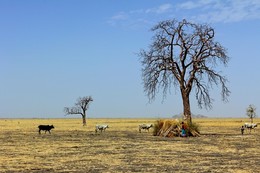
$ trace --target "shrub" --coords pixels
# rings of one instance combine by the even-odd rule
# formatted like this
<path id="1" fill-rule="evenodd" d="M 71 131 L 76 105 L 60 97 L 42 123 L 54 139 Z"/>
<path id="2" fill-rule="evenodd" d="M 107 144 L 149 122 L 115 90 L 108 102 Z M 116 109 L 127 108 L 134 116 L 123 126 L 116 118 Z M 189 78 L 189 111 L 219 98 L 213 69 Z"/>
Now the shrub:
<path id="1" fill-rule="evenodd" d="M 188 136 L 196 136 L 197 135 L 200 134 L 200 129 L 199 125 L 193 122 L 194 123 L 188 123 L 187 126 L 187 132 Z M 194 134 L 196 133 L 196 135 Z"/>

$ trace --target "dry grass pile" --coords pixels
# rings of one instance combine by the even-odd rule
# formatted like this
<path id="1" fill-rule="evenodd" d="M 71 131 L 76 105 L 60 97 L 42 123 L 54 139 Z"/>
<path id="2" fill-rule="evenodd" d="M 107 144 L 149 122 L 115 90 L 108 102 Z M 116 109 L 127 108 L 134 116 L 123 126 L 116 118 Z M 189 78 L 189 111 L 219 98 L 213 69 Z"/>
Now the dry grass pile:
<path id="1" fill-rule="evenodd" d="M 154 136 L 172 137 L 176 136 L 180 136 L 181 129 L 180 126 L 180 122 L 176 120 L 157 120 L 157 121 L 154 126 Z"/>
<path id="2" fill-rule="evenodd" d="M 182 126 L 179 120 L 157 120 L 157 121 L 154 126 L 154 136 L 172 137 L 180 137 L 181 135 L 181 126 Z M 186 130 L 187 136 L 200 136 L 199 129 L 198 125 L 195 123 L 190 124 L 188 123 L 184 123 L 185 128 Z"/>

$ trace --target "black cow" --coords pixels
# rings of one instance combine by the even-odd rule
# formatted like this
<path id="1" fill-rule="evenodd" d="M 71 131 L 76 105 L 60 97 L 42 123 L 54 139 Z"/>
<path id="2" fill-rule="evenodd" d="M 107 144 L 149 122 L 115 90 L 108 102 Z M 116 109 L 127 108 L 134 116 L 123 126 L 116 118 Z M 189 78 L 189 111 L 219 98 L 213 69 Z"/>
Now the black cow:
<path id="1" fill-rule="evenodd" d="M 50 134 L 51 133 L 50 130 L 55 128 L 54 127 L 53 125 L 40 125 L 38 126 L 39 130 L 39 134 L 41 134 L 41 130 L 45 131 L 46 134 L 47 130 Z"/>

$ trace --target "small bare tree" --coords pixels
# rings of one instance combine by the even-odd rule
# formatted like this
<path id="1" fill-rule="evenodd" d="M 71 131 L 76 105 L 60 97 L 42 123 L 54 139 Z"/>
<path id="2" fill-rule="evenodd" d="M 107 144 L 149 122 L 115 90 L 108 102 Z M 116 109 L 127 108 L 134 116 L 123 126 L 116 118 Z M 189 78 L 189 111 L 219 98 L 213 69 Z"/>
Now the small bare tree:
<path id="1" fill-rule="evenodd" d="M 76 104 L 75 102 L 75 107 L 65 107 L 64 109 L 64 113 L 65 111 L 66 115 L 76 114 L 80 114 L 82 117 L 83 122 L 83 126 L 87 125 L 86 124 L 86 111 L 88 110 L 90 102 L 93 101 L 93 100 L 91 96 L 88 96 L 84 97 L 81 98 L 81 97 L 78 98 Z"/>
<path id="2" fill-rule="evenodd" d="M 247 116 L 250 118 L 251 122 L 252 124 L 253 122 L 253 118 L 257 117 L 256 116 L 256 109 L 254 105 L 250 104 L 246 111 Z"/>
<path id="3" fill-rule="evenodd" d="M 160 22 L 151 29 L 155 33 L 148 51 L 142 50 L 140 51 L 139 55 L 142 59 L 141 63 L 143 67 L 142 72 L 144 87 L 144 89 L 150 101 L 154 99 L 156 94 L 160 88 L 163 88 L 163 96 L 164 98 L 172 85 L 180 89 L 183 103 L 183 117 L 190 123 L 192 123 L 190 105 L 190 94 L 193 88 L 200 108 L 205 107 L 206 109 L 212 107 L 212 99 L 209 92 L 213 85 L 221 85 L 221 93 L 223 101 L 227 101 L 227 97 L 229 96 L 230 92 L 226 85 L 227 79 L 223 76 L 215 69 L 221 64 L 227 65 L 229 58 L 224 47 L 214 40 L 215 33 L 214 29 L 207 25 L 196 24 L 183 20 L 179 22 L 175 20 L 169 20 Z"/>

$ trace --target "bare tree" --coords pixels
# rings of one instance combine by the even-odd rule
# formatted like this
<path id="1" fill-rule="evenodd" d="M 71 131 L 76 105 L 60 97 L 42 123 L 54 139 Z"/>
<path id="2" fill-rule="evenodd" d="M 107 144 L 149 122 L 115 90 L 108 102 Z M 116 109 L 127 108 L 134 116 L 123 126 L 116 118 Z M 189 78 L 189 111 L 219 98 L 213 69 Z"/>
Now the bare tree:
<path id="1" fill-rule="evenodd" d="M 256 116 L 256 109 L 254 105 L 250 104 L 246 111 L 247 116 L 250 118 L 251 122 L 252 124 L 253 122 L 253 118 L 257 117 Z"/>
<path id="2" fill-rule="evenodd" d="M 210 89 L 212 89 L 213 85 L 221 85 L 221 94 L 223 101 L 227 101 L 230 92 L 226 85 L 227 79 L 219 72 L 215 69 L 220 64 L 227 65 L 229 60 L 226 49 L 214 40 L 215 30 L 206 24 L 197 24 L 189 22 L 185 20 L 179 21 L 173 20 L 161 21 L 151 29 L 155 34 L 152 39 L 152 43 L 147 51 L 141 50 L 139 54 L 143 68 L 142 73 L 144 85 L 144 90 L 150 101 L 155 99 L 156 94 L 161 87 L 163 90 L 163 98 L 165 98 L 167 93 L 170 89 L 173 86 L 180 89 L 183 103 L 183 116 L 190 124 L 192 121 L 190 106 L 190 94 L 193 88 L 198 104 L 199 108 L 212 108 L 212 103 L 213 99 L 210 96 Z"/>
<path id="3" fill-rule="evenodd" d="M 83 122 L 83 126 L 87 125 L 86 124 L 86 111 L 88 110 L 90 102 L 93 101 L 92 97 L 90 96 L 86 96 L 84 97 L 80 97 L 78 98 L 76 104 L 75 102 L 75 107 L 65 107 L 64 109 L 64 113 L 65 111 L 66 115 L 76 114 L 80 114 L 82 117 Z"/>

